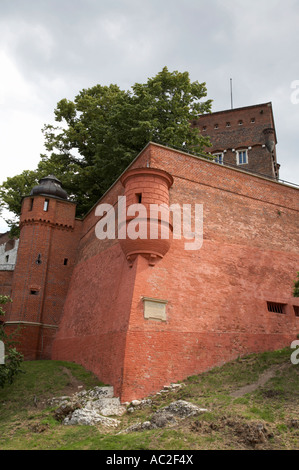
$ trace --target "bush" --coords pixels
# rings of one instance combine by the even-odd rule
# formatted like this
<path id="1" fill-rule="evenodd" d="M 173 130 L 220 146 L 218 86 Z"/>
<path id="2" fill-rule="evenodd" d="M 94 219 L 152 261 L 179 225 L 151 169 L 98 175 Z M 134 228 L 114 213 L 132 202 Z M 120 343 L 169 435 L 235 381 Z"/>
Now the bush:
<path id="1" fill-rule="evenodd" d="M 0 363 L 0 387 L 3 388 L 6 383 L 12 383 L 15 375 L 21 372 L 20 366 L 23 360 L 23 355 L 17 351 L 14 346 L 15 342 L 12 335 L 7 335 L 4 328 L 3 324 L 0 324 L 0 341 L 5 345 L 5 349 L 4 364 Z M 0 316 L 6 314 L 1 306 L 11 301 L 10 297 L 2 295 L 0 295 Z"/>

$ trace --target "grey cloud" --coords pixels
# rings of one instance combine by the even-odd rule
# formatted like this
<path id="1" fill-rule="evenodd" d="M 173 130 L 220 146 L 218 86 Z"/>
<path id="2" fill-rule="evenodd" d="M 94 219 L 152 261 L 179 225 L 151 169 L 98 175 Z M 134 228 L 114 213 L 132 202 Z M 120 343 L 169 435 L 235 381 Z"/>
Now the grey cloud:
<path id="1" fill-rule="evenodd" d="M 39 102 L 37 110 L 46 123 L 57 102 L 64 97 L 71 99 L 82 89 L 98 84 L 117 83 L 122 89 L 128 89 L 136 82 L 142 82 L 153 76 L 166 65 L 171 70 L 189 71 L 191 79 L 207 83 L 208 97 L 214 100 L 213 111 L 230 108 L 229 79 L 233 77 L 234 105 L 238 107 L 269 101 L 273 102 L 279 141 L 278 154 L 282 167 L 281 173 L 299 184 L 299 165 L 295 150 L 298 146 L 296 129 L 299 123 L 299 107 L 290 103 L 291 82 L 299 78 L 297 55 L 297 28 L 299 16 L 299 5 L 297 0 L 252 0 L 248 2 L 241 0 L 212 0 L 208 2 L 199 0 L 1 0 L 0 26 L 2 33 L 0 37 L 0 48 L 14 61 L 24 81 L 33 88 Z"/>

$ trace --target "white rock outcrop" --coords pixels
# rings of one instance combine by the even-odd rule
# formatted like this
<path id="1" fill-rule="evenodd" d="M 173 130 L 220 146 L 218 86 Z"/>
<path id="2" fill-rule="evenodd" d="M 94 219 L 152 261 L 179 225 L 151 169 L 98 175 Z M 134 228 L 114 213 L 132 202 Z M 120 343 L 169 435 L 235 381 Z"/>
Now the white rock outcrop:
<path id="1" fill-rule="evenodd" d="M 121 405 L 119 398 L 114 397 L 113 387 L 96 387 L 90 390 L 84 390 L 69 397 L 65 396 L 52 399 L 50 402 L 51 405 L 58 405 L 58 407 L 55 411 L 56 418 L 66 425 L 91 425 L 100 424 L 109 427 L 116 427 L 121 423 L 116 419 L 109 417 L 112 416 L 122 416 L 126 411 L 126 407 Z"/>

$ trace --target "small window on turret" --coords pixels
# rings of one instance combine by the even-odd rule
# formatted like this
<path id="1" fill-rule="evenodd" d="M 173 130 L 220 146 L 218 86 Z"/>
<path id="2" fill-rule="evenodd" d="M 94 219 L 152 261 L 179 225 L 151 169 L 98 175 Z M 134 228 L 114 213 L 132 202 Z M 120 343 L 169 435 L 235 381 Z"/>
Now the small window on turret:
<path id="1" fill-rule="evenodd" d="M 44 204 L 44 208 L 43 209 L 44 211 L 48 211 L 49 205 L 49 199 L 45 199 Z"/>
<path id="2" fill-rule="evenodd" d="M 30 289 L 30 295 L 38 295 L 39 294 L 39 290 L 37 289 Z"/>
<path id="3" fill-rule="evenodd" d="M 68 258 L 64 258 L 64 266 L 68 265 Z"/>
<path id="4" fill-rule="evenodd" d="M 141 204 L 142 200 L 142 194 L 140 193 L 136 193 L 136 202 L 139 204 Z"/>
<path id="5" fill-rule="evenodd" d="M 29 211 L 32 211 L 33 207 L 34 200 L 35 199 L 31 198 L 29 207 Z"/>

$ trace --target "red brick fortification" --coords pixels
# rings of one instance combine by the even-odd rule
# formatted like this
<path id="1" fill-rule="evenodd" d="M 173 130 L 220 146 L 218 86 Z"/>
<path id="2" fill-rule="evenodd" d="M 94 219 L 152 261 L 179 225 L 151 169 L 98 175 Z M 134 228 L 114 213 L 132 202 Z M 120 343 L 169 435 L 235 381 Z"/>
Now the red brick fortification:
<path id="1" fill-rule="evenodd" d="M 11 296 L 11 288 L 13 280 L 13 271 L 0 271 L 0 295 Z M 10 305 L 11 304 L 5 304 L 7 305 L 2 305 L 3 310 L 8 310 Z"/>
<path id="2" fill-rule="evenodd" d="M 169 204 L 203 204 L 204 225 L 203 229 L 204 241 L 199 251 L 186 251 L 185 240 L 172 240 L 166 254 L 151 265 L 146 257 L 139 255 L 129 262 L 117 240 L 101 241 L 95 237 L 96 216 L 94 208 L 85 218 L 78 250 L 78 262 L 74 270 L 64 309 L 63 317 L 53 345 L 53 359 L 75 360 L 93 371 L 105 382 L 115 386 L 115 393 L 124 401 L 141 398 L 157 391 L 165 385 L 198 373 L 244 354 L 289 346 L 299 332 L 299 318 L 295 314 L 293 305 L 299 305 L 299 300 L 292 298 L 293 281 L 299 266 L 298 233 L 298 190 L 245 172 L 228 168 L 154 144 L 149 144 L 132 165 L 131 169 L 143 167 L 161 170 L 172 176 L 173 184 L 169 189 Z M 159 319 L 145 315 L 145 299 L 151 299 L 165 306 L 165 318 Z M 119 179 L 101 201 L 116 204 L 118 195 L 124 195 L 124 187 Z M 283 305 L 281 314 L 269 310 L 267 302 Z"/>
<path id="3" fill-rule="evenodd" d="M 17 261 L 14 273 L 12 288 L 12 302 L 9 314 L 5 318 L 5 327 L 9 333 L 17 329 L 21 329 L 18 348 L 24 355 L 25 359 L 50 359 L 52 343 L 57 330 L 61 316 L 71 274 L 75 261 L 80 223 L 75 220 L 75 204 L 46 195 L 34 195 L 36 196 L 24 198 L 20 223 L 21 229 Z"/>
<path id="4" fill-rule="evenodd" d="M 128 236 L 120 240 L 121 247 L 128 261 L 131 265 L 138 255 L 140 255 L 148 259 L 149 264 L 154 265 L 156 261 L 163 258 L 170 248 L 172 230 L 168 208 L 169 206 L 169 189 L 173 183 L 172 176 L 165 172 L 154 168 L 137 168 L 126 172 L 122 177 L 121 181 L 125 188 L 124 196 L 126 197 L 126 217 L 124 217 L 124 223 L 120 225 L 120 231 L 125 224 L 125 234 L 129 234 L 130 225 L 136 217 L 135 208 L 138 212 L 140 204 L 145 213 L 137 212 L 139 220 L 137 230 L 140 235 L 139 239 L 133 239 Z M 162 235 L 163 229 L 169 233 L 163 239 Z M 158 211 L 158 207 L 162 207 L 163 204 L 165 209 Z M 129 211 L 132 206 L 134 207 L 131 215 Z M 152 210 L 156 207 L 157 209 L 156 213 Z"/>
<path id="5" fill-rule="evenodd" d="M 239 166 L 242 169 L 255 172 L 269 177 L 278 178 L 280 165 L 277 164 L 276 151 L 277 138 L 271 102 L 263 104 L 221 111 L 201 116 L 193 125 L 199 129 L 203 136 L 209 136 L 212 146 L 205 150 L 213 154 L 222 154 L 223 161 L 227 165 L 237 165 L 237 150 L 246 150 L 248 162 Z"/>
<path id="6" fill-rule="evenodd" d="M 126 338 L 129 321 L 134 286 L 135 282 L 136 266 L 130 267 L 118 243 L 116 243 L 105 250 L 78 264 L 74 271 L 60 327 L 54 342 L 52 357 L 54 359 L 70 360 L 84 365 L 88 370 L 92 370 L 103 382 L 114 385 L 114 392 L 119 396 L 122 389 L 123 365 L 126 346 Z"/>

